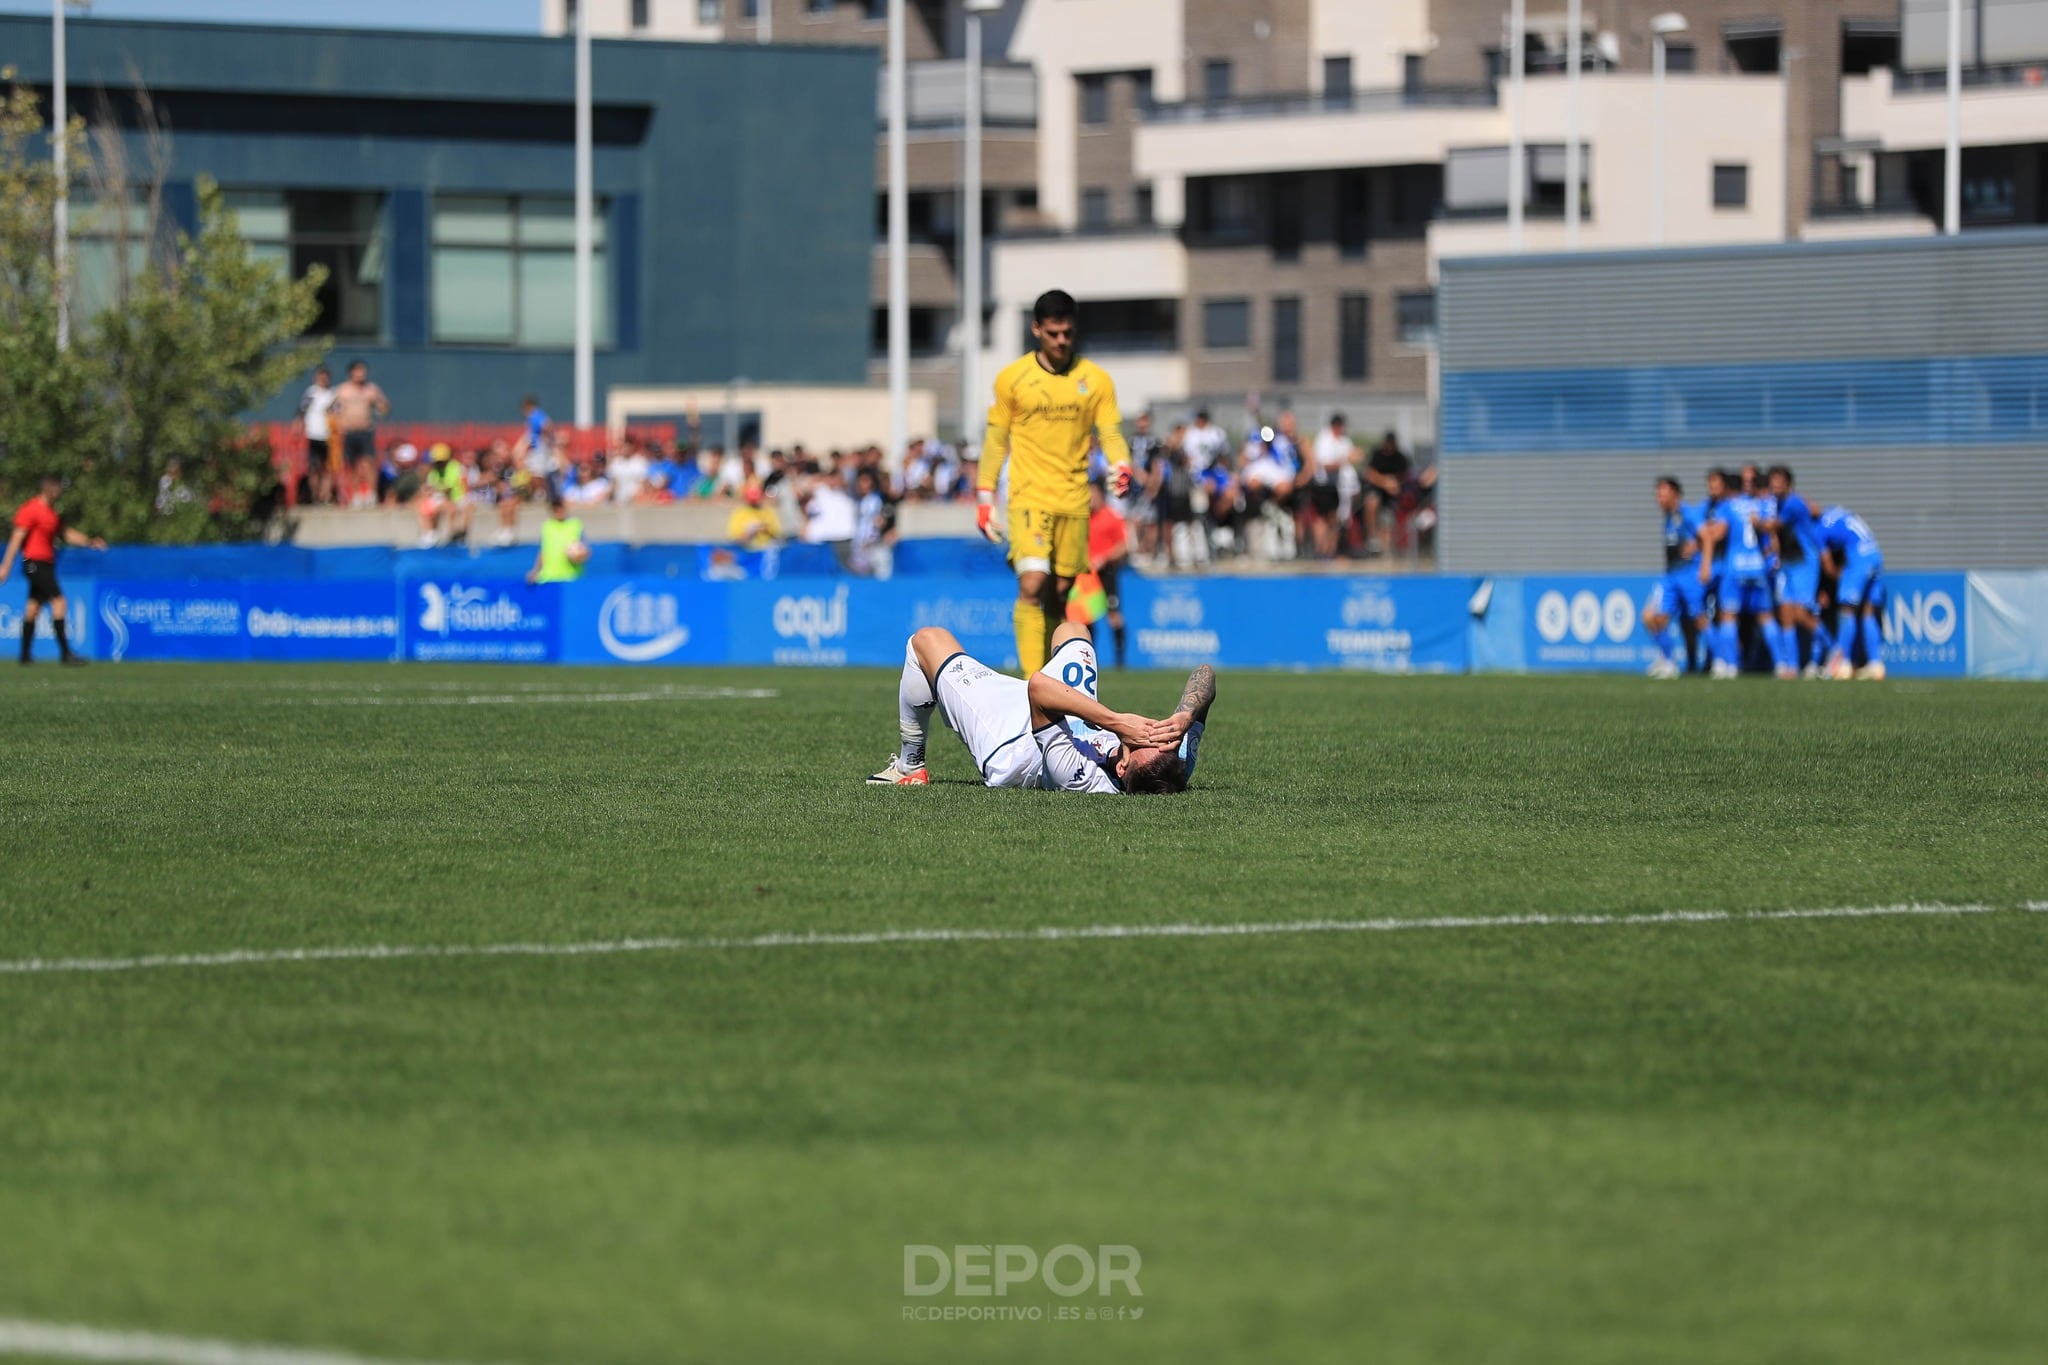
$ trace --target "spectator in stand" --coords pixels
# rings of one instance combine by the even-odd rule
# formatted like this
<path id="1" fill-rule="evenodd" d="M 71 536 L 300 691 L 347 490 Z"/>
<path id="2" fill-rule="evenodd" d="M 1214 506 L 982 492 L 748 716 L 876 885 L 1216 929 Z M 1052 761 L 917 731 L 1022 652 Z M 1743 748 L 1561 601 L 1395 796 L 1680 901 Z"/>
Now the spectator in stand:
<path id="1" fill-rule="evenodd" d="M 1240 494 L 1248 549 L 1266 561 L 1294 558 L 1293 498 L 1298 464 L 1292 442 L 1272 427 L 1263 427 L 1247 442 L 1241 468 Z"/>
<path id="2" fill-rule="evenodd" d="M 416 446 L 406 441 L 399 441 L 387 447 L 387 453 L 379 483 L 380 500 L 385 504 L 395 506 L 408 502 L 418 493 L 422 481 L 419 466 L 420 455 Z"/>
<path id="3" fill-rule="evenodd" d="M 1242 543 L 1240 535 L 1243 516 L 1242 490 L 1227 454 L 1197 473 L 1197 505 L 1206 508 L 1203 524 L 1204 544 L 1201 551 L 1204 560 L 1237 554 Z"/>
<path id="4" fill-rule="evenodd" d="M 548 415 L 543 409 L 537 396 L 529 394 L 522 400 L 523 426 L 516 452 L 539 496 L 550 497 L 559 489 L 562 471 L 555 456 L 553 426 Z"/>
<path id="5" fill-rule="evenodd" d="M 853 571 L 853 542 L 857 529 L 858 511 L 854 500 L 847 492 L 841 477 L 834 472 L 815 476 L 801 496 L 805 520 L 802 537 L 805 543 L 830 546 L 842 569 Z"/>
<path id="6" fill-rule="evenodd" d="M 757 448 L 752 441 L 743 441 L 734 449 L 722 453 L 716 468 L 713 496 L 723 498 L 739 498 L 749 482 L 758 476 L 754 467 Z"/>
<path id="7" fill-rule="evenodd" d="M 1120 601 L 1120 575 L 1128 560 L 1130 548 L 1130 532 L 1127 522 L 1111 504 L 1104 482 L 1093 482 L 1090 489 L 1091 513 L 1088 528 L 1089 567 L 1101 581 L 1106 601 L 1106 618 L 1112 632 L 1115 666 L 1120 669 L 1126 665 L 1126 628 Z"/>
<path id="8" fill-rule="evenodd" d="M 437 443 L 430 448 L 430 465 L 425 474 L 424 487 L 417 501 L 420 527 L 420 548 L 431 548 L 443 542 L 443 521 L 447 544 L 466 544 L 471 512 L 468 496 L 469 472 L 447 443 Z"/>
<path id="9" fill-rule="evenodd" d="M 1209 410 L 1197 409 L 1194 422 L 1183 434 L 1181 444 L 1188 457 L 1190 469 L 1199 476 L 1221 462 L 1227 462 L 1229 455 L 1229 440 L 1225 431 L 1211 423 Z"/>
<path id="10" fill-rule="evenodd" d="M 312 382 L 301 396 L 293 428 L 295 434 L 303 435 L 307 443 L 307 479 L 312 503 L 327 504 L 344 501 L 340 490 L 346 478 L 347 463 L 344 454 L 330 439 L 329 411 L 335 401 L 330 370 L 322 364 L 314 373 Z"/>
<path id="11" fill-rule="evenodd" d="M 1335 413 L 1314 443 L 1307 506 L 1314 552 L 1319 559 L 1332 560 L 1342 547 L 1342 529 L 1348 527 L 1361 485 L 1356 467 L 1357 451 L 1342 413 Z"/>
<path id="12" fill-rule="evenodd" d="M 1189 458 L 1177 438 L 1169 441 L 1157 497 L 1165 553 L 1169 567 L 1188 568 L 1208 560 L 1205 526 L 1199 521 L 1195 502 L 1200 483 L 1191 467 Z"/>
<path id="13" fill-rule="evenodd" d="M 166 462 L 165 472 L 160 478 L 155 501 L 155 511 L 160 518 L 168 518 L 174 515 L 180 507 L 195 502 L 195 494 L 182 480 L 182 462 L 174 458 Z"/>
<path id="14" fill-rule="evenodd" d="M 390 414 L 390 404 L 382 389 L 370 380 L 368 364 L 356 359 L 348 366 L 348 379 L 334 390 L 326 413 L 331 438 L 341 440 L 343 460 L 361 470 L 363 462 L 374 462 L 377 453 L 376 424 Z"/>
<path id="15" fill-rule="evenodd" d="M 508 547 L 515 543 L 519 505 L 524 493 L 522 482 L 524 476 L 512 454 L 512 447 L 500 437 L 477 455 L 477 469 L 473 487 L 478 503 L 494 508 L 498 526 L 493 538 L 494 547 Z"/>
<path id="16" fill-rule="evenodd" d="M 762 551 L 778 545 L 784 537 L 782 522 L 774 509 L 768 505 L 765 490 L 759 482 L 751 482 L 743 489 L 740 506 L 735 507 L 728 520 L 727 539 L 742 549 L 753 551 Z"/>
<path id="17" fill-rule="evenodd" d="M 864 467 L 857 471 L 855 484 L 856 518 L 854 565 L 856 572 L 887 580 L 893 573 L 893 548 L 896 524 L 894 507 L 889 498 L 882 472 L 876 468 Z"/>
<path id="18" fill-rule="evenodd" d="M 607 504 L 612 500 L 613 488 L 604 457 L 597 454 L 575 469 L 573 482 L 567 484 L 562 491 L 562 498 L 572 506 L 597 506 Z"/>
<path id="19" fill-rule="evenodd" d="M 636 505 L 651 506 L 672 506 L 677 500 L 666 472 L 658 470 L 652 473 L 633 500 Z"/>
<path id="20" fill-rule="evenodd" d="M 1369 458 L 1363 474 L 1365 482 L 1365 533 L 1367 554 L 1378 554 L 1384 551 L 1378 540 L 1380 514 L 1382 507 L 1394 514 L 1397 523 L 1402 512 L 1412 512 L 1432 499 L 1437 473 L 1433 467 L 1416 473 L 1412 459 L 1400 448 L 1396 433 L 1388 430 Z M 1427 518 L 1418 521 L 1418 532 L 1432 540 L 1435 521 L 1433 509 Z"/>
<path id="21" fill-rule="evenodd" d="M 1129 443 L 1135 482 L 1129 505 L 1128 522 L 1135 532 L 1139 553 L 1149 557 L 1158 553 L 1160 524 L 1156 499 L 1165 446 L 1153 432 L 1153 420 L 1150 412 L 1143 412 L 1134 421 L 1134 431 Z"/>
<path id="22" fill-rule="evenodd" d="M 624 439 L 622 452 L 610 462 L 609 471 L 614 487 L 614 496 L 617 501 L 630 504 L 639 501 L 639 495 L 650 478 L 652 467 L 638 436 L 628 433 Z"/>

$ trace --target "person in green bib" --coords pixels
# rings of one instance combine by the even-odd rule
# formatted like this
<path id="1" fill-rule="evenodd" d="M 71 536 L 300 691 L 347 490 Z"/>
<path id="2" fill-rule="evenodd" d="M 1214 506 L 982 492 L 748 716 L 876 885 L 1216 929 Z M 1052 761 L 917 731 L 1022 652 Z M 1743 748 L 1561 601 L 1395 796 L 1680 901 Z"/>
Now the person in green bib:
<path id="1" fill-rule="evenodd" d="M 534 584 L 572 582 L 581 578 L 589 556 L 589 548 L 582 542 L 582 524 L 580 518 L 569 517 L 567 503 L 559 496 L 550 498 L 550 517 L 542 526 L 539 552 L 526 580 Z"/>

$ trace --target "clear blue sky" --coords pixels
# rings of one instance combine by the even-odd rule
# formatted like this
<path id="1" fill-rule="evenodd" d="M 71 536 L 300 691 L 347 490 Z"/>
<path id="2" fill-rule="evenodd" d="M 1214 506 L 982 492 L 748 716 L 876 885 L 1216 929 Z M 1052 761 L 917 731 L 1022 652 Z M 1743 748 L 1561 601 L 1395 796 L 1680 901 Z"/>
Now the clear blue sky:
<path id="1" fill-rule="evenodd" d="M 539 33 L 540 13 L 539 0 L 95 0 L 89 11 L 71 10 L 72 20 L 90 23 L 92 17 L 341 26 L 421 28 Z M 50 15 L 52 0 L 0 0 L 0 13 Z"/>

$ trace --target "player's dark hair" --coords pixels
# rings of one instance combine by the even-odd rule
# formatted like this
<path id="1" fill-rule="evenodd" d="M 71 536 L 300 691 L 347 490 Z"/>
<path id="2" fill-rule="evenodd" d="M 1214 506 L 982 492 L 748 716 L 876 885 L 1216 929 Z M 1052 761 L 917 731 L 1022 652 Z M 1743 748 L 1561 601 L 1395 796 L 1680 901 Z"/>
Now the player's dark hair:
<path id="1" fill-rule="evenodd" d="M 46 471 L 40 476 L 39 483 L 43 486 L 49 486 L 53 485 L 61 487 L 64 482 L 63 475 L 54 471 Z"/>
<path id="2" fill-rule="evenodd" d="M 1767 478 L 1775 478 L 1782 475 L 1788 487 L 1796 486 L 1796 481 L 1792 470 L 1789 466 L 1781 464 L 1773 467 L 1767 472 Z"/>
<path id="3" fill-rule="evenodd" d="M 529 393 L 522 397 L 522 406 L 540 407 L 540 403 L 537 395 Z"/>
<path id="4" fill-rule="evenodd" d="M 1034 303 L 1032 318 L 1034 323 L 1043 323 L 1049 321 L 1071 321 L 1076 317 L 1077 305 L 1073 297 L 1063 290 L 1054 289 L 1041 294 Z"/>
<path id="5" fill-rule="evenodd" d="M 1679 480 L 1673 476 L 1667 475 L 1657 478 L 1657 485 L 1661 487 L 1668 486 L 1675 495 L 1683 496 L 1683 488 Z"/>
<path id="6" fill-rule="evenodd" d="M 1141 763 L 1134 761 L 1127 769 L 1124 775 L 1125 791 L 1130 794 L 1174 794 L 1184 792 L 1187 787 L 1187 773 L 1185 764 L 1177 750 L 1162 750 Z"/>

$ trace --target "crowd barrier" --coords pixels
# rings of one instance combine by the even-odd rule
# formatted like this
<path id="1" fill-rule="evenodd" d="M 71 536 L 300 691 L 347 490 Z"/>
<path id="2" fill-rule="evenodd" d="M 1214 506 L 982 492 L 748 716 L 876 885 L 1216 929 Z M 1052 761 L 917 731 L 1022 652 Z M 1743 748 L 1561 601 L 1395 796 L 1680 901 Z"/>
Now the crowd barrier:
<path id="1" fill-rule="evenodd" d="M 413 560 L 388 578 L 168 578 L 86 573 L 78 555 L 64 569 L 76 643 L 91 657 L 113 660 L 421 660 L 589 664 L 890 665 L 900 661 L 903 638 L 922 625 L 944 626 L 992 664 L 1012 661 L 1012 585 L 998 576 L 932 576 L 885 581 L 799 576 L 720 580 L 675 573 L 591 573 L 575 584 L 535 587 L 482 561 Z M 1132 664 L 1180 669 L 1203 661 L 1236 668 L 1405 672 L 1641 672 L 1656 655 L 1638 620 L 1652 575 L 1585 575 L 1126 579 L 1124 597 Z M 2048 677 L 2048 573 L 1904 572 L 1888 575 L 1887 664 L 1897 677 Z M 0 639 L 17 631 L 21 604 L 15 589 L 0 606 Z"/>

